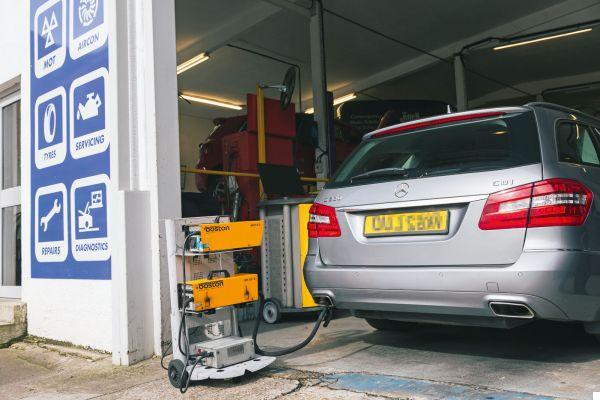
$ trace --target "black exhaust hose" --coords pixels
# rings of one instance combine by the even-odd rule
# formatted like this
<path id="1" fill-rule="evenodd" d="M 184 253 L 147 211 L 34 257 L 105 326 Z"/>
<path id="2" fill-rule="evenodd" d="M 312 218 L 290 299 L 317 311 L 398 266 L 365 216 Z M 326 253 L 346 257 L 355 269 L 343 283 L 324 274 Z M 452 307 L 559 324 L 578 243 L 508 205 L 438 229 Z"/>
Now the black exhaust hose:
<path id="1" fill-rule="evenodd" d="M 302 342 L 292 347 L 279 350 L 269 351 L 261 349 L 256 341 L 264 307 L 264 298 L 261 293 L 259 301 L 259 308 L 253 331 L 252 337 L 254 344 L 255 353 L 264 356 L 276 357 L 286 355 L 298 351 L 310 343 L 316 334 L 322 322 L 324 321 L 323 326 L 327 327 L 331 319 L 332 313 L 331 311 L 332 307 L 331 305 L 324 306 L 323 310 L 321 311 L 313 328 L 309 336 Z"/>

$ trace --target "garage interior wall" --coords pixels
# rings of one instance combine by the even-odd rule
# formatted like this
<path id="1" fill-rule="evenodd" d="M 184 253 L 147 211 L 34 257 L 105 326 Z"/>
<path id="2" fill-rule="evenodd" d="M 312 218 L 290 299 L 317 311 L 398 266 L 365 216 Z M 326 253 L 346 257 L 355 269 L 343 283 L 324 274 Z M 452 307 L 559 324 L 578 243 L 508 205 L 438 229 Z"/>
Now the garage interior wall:
<path id="1" fill-rule="evenodd" d="M 206 140 L 213 129 L 214 125 L 211 119 L 197 117 L 180 113 L 179 116 L 180 129 L 179 127 L 180 161 L 181 165 L 190 168 L 194 168 L 197 163 L 199 155 L 199 145 Z M 193 174 L 185 174 L 185 186 L 183 191 L 190 192 L 197 192 L 194 176 Z"/>

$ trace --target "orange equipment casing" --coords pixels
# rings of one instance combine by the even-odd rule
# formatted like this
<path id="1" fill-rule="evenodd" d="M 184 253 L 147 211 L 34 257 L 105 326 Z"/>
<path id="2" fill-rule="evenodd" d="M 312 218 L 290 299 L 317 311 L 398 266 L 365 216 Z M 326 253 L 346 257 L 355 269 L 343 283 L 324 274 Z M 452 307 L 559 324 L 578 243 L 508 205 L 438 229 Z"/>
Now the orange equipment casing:
<path id="1" fill-rule="evenodd" d="M 258 300 L 258 274 L 237 274 L 230 277 L 226 277 L 209 279 L 203 279 L 188 281 L 186 285 L 191 286 L 193 298 L 191 308 L 198 312 L 212 310 L 217 308 L 231 306 L 256 301 Z"/>

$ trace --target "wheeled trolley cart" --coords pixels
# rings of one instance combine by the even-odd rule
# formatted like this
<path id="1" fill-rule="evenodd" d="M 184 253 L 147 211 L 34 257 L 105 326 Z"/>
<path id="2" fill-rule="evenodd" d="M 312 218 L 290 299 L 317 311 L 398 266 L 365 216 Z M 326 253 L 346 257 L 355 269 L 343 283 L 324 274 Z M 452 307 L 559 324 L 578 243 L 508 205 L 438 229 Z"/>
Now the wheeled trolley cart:
<path id="1" fill-rule="evenodd" d="M 218 259 L 234 251 L 260 246 L 263 232 L 263 221 L 230 222 L 226 219 L 203 217 L 196 219 L 182 219 L 166 221 L 165 231 L 168 261 L 173 359 L 169 364 L 168 373 L 171 383 L 182 391 L 186 390 L 190 382 L 208 379 L 226 379 L 241 376 L 248 372 L 258 371 L 272 363 L 276 358 L 256 355 L 253 340 L 242 336 L 239 329 L 236 306 L 258 301 L 258 276 L 254 274 L 235 274 L 232 266 L 217 262 L 202 264 L 204 270 L 194 270 L 194 276 L 190 276 L 189 258 L 210 256 Z"/>
<path id="2" fill-rule="evenodd" d="M 262 289 L 265 299 L 262 316 L 264 321 L 271 324 L 276 323 L 280 320 L 282 313 L 319 311 L 323 308 L 315 303 L 305 283 L 303 273 L 303 267 L 308 248 L 308 236 L 307 227 L 312 198 L 285 198 L 273 200 L 267 200 L 259 203 L 260 217 L 265 223 L 263 245 L 261 249 L 261 269 Z"/>

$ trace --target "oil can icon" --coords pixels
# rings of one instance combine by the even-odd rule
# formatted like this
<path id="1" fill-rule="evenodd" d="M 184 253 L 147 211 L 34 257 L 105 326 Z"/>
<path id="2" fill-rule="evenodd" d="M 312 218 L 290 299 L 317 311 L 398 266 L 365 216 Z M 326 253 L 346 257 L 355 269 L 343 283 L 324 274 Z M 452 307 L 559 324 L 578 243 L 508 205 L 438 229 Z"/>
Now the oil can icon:
<path id="1" fill-rule="evenodd" d="M 91 92 L 86 95 L 87 101 L 83 104 L 79 103 L 77 113 L 77 120 L 87 120 L 94 117 L 98 116 L 100 107 L 102 104 L 100 97 L 97 93 Z"/>

